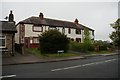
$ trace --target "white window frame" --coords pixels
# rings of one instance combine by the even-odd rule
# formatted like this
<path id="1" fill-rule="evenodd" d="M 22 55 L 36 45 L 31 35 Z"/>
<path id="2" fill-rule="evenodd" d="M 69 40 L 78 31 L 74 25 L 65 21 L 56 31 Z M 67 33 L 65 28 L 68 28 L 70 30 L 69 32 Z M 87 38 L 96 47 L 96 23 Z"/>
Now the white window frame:
<path id="1" fill-rule="evenodd" d="M 58 28 L 55 27 L 49 26 L 49 30 L 54 30 Z"/>
<path id="2" fill-rule="evenodd" d="M 33 28 L 33 32 L 42 32 L 43 31 L 43 27 L 42 26 L 38 26 L 34 25 Z"/>
<path id="3" fill-rule="evenodd" d="M 0 48 L 6 48 L 6 36 L 0 36 L 0 40 L 1 39 L 5 39 L 5 46 L 0 46 Z M 3 38 L 3 37 L 4 37 L 5 38 Z M 1 41 L 1 43 L 2 43 L 2 42 Z"/>
<path id="4" fill-rule="evenodd" d="M 38 44 L 39 42 L 39 38 L 37 37 L 33 37 L 33 43 Z M 35 41 L 35 39 L 36 39 L 36 40 Z M 37 41 L 37 39 L 38 39 L 38 40 Z"/>

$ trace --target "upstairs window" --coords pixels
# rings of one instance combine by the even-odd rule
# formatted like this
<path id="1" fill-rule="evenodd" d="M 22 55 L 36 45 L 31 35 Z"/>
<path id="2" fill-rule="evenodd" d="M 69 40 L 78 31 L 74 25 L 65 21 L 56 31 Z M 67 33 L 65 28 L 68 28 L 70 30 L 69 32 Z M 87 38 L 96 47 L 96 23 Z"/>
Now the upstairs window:
<path id="1" fill-rule="evenodd" d="M 48 29 L 50 30 L 54 30 L 58 28 L 50 26 Z"/>
<path id="2" fill-rule="evenodd" d="M 35 26 L 37 25 L 33 26 L 33 31 L 36 32 L 42 32 L 43 31 L 43 27 L 41 26 Z"/>
<path id="3" fill-rule="evenodd" d="M 76 29 L 76 34 L 81 34 L 81 29 Z"/>
<path id="4" fill-rule="evenodd" d="M 72 29 L 68 28 L 68 33 L 71 34 L 71 30 Z"/>
<path id="5" fill-rule="evenodd" d="M 4 36 L 0 36 L 0 48 L 5 48 L 6 46 L 6 37 Z"/>
<path id="6" fill-rule="evenodd" d="M 23 24 L 21 24 L 21 28 L 20 26 L 22 32 L 26 31 L 25 30 L 25 25 Z"/>
<path id="7" fill-rule="evenodd" d="M 62 31 L 62 33 L 65 33 L 65 28 L 63 26 Z"/>
<path id="8" fill-rule="evenodd" d="M 92 31 L 92 35 L 94 36 L 94 31 Z"/>

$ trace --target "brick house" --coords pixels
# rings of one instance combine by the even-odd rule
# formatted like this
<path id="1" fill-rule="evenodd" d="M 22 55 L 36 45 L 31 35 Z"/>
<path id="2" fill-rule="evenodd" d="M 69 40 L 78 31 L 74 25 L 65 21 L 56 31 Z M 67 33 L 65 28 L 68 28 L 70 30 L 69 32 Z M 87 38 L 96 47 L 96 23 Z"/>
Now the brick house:
<path id="1" fill-rule="evenodd" d="M 92 40 L 94 40 L 94 30 L 85 26 L 81 24 L 80 25 L 78 19 L 74 19 L 76 20 L 72 22 L 68 21 L 65 21 L 53 19 L 47 18 L 44 17 L 43 13 L 40 13 L 39 17 L 35 17 L 33 16 L 28 18 L 24 20 L 19 22 L 16 26 L 18 32 L 15 35 L 15 40 L 16 44 L 23 44 L 25 47 L 30 48 L 37 48 L 39 43 L 38 36 L 39 35 L 46 31 L 50 30 L 51 29 L 56 29 L 62 33 L 64 33 L 69 39 L 79 42 L 83 42 L 84 33 L 84 29 L 85 27 L 89 29 L 90 35 Z"/>
<path id="2" fill-rule="evenodd" d="M 15 22 L 13 21 L 13 17 L 14 17 L 12 13 L 12 10 L 11 13 L 9 15 L 9 21 L 0 21 L 0 33 L 1 31 L 0 36 L 0 51 L 4 52 L 2 53 L 6 52 L 12 55 L 14 55 L 15 51 L 15 34 L 17 31 L 15 27 Z"/>

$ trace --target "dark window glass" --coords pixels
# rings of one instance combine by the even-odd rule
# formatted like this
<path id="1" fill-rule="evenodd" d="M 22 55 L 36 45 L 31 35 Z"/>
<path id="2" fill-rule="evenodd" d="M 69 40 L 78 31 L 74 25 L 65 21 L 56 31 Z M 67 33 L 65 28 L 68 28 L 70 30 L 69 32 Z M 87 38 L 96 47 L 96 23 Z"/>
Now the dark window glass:
<path id="1" fill-rule="evenodd" d="M 5 36 L 0 36 L 0 45 L 1 49 L 3 47 L 5 47 Z"/>
<path id="2" fill-rule="evenodd" d="M 77 43 L 78 42 L 81 42 L 81 38 L 76 38 Z"/>
<path id="3" fill-rule="evenodd" d="M 76 29 L 76 34 L 81 34 L 81 30 L 80 29 Z"/>
<path id="4" fill-rule="evenodd" d="M 65 28 L 63 26 L 62 31 L 62 33 L 65 33 Z"/>
<path id="5" fill-rule="evenodd" d="M 68 28 L 68 32 L 70 35 L 71 31 L 71 30 L 72 29 Z"/>

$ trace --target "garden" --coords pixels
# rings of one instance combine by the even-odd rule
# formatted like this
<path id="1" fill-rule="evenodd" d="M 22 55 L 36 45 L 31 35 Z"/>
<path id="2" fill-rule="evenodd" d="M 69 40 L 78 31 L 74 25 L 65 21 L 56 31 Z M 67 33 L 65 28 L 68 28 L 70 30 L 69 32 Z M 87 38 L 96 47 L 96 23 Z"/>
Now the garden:
<path id="1" fill-rule="evenodd" d="M 78 53 L 91 54 L 95 54 L 104 53 L 102 54 L 106 53 L 110 53 L 112 52 L 114 48 L 112 44 L 101 40 L 97 41 L 92 41 L 90 37 L 89 38 L 89 33 L 88 29 L 85 29 L 84 33 L 85 37 L 86 38 L 84 38 L 82 43 L 74 41 L 71 40 L 67 38 L 67 36 L 63 34 L 56 30 L 50 30 L 45 32 L 40 35 L 39 34 L 39 39 L 40 43 L 39 44 L 39 48 L 35 49 L 36 48 L 30 49 L 28 48 L 26 49 L 27 53 L 30 53 L 35 55 L 41 58 L 50 57 L 69 57 L 74 56 L 78 56 L 82 55 Z M 77 54 L 75 53 L 76 51 L 77 53 Z M 73 52 L 70 52 L 71 51 Z"/>

